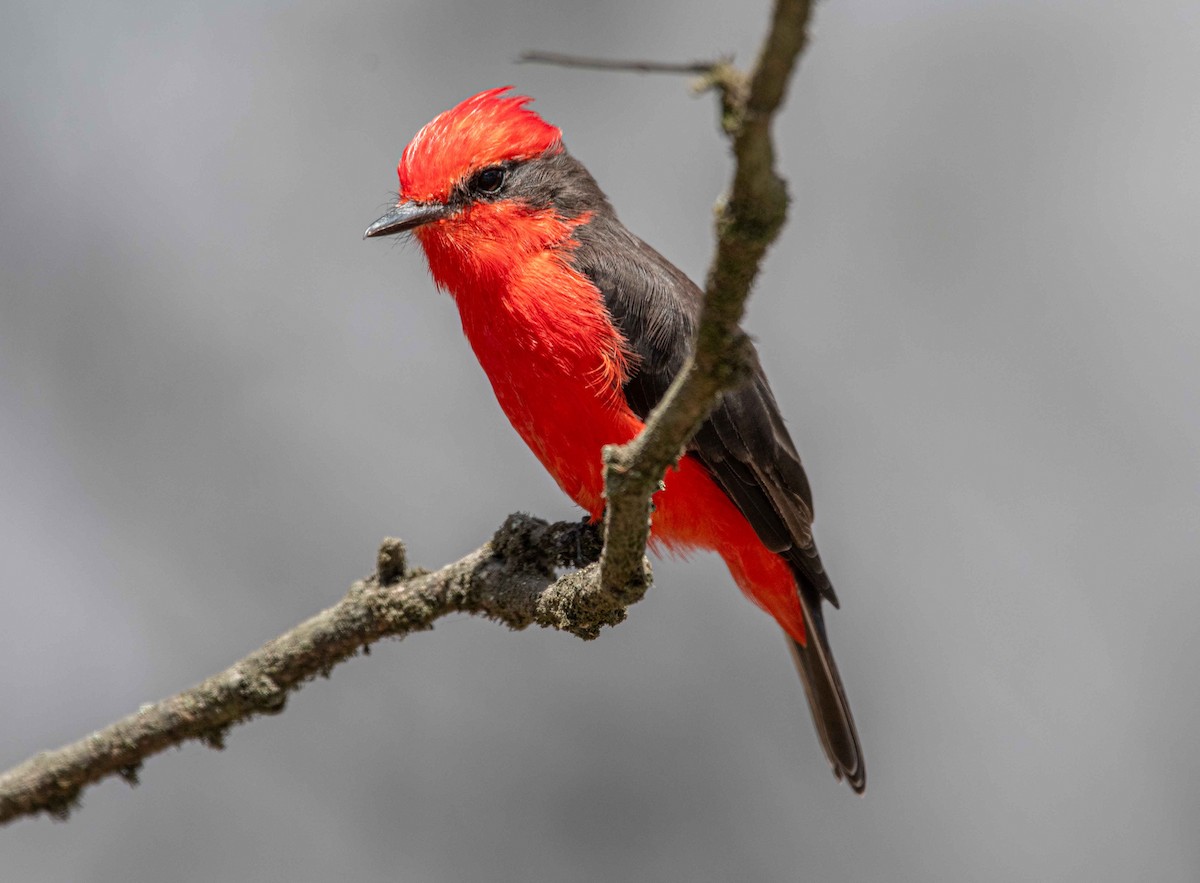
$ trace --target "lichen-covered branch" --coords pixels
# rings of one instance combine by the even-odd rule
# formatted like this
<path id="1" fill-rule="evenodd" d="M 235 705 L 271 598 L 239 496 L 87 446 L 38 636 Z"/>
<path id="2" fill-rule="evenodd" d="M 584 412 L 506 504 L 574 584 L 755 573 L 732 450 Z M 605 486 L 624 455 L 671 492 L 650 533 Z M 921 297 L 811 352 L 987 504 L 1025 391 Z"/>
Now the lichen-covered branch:
<path id="1" fill-rule="evenodd" d="M 490 542 L 460 560 L 433 572 L 408 571 L 402 543 L 388 539 L 380 547 L 375 574 L 355 583 L 340 602 L 271 641 L 222 672 L 170 698 L 143 706 L 139 711 L 68 746 L 36 756 L 0 776 L 0 823 L 41 812 L 65 819 L 85 787 L 115 774 L 135 784 L 141 764 L 150 756 L 193 739 L 219 749 L 229 728 L 256 716 L 281 712 L 290 693 L 381 639 L 429 629 L 436 619 L 457 612 L 483 615 L 519 630 L 534 624 L 566 631 L 586 639 L 595 637 L 603 626 L 616 624 L 625 617 L 625 603 L 599 589 L 596 577 L 600 540 L 596 527 L 583 523 L 547 523 L 530 515 L 511 515 Z M 583 568 L 556 580 L 555 567 Z"/>
<path id="2" fill-rule="evenodd" d="M 752 73 L 744 77 L 725 60 L 713 63 L 700 85 L 718 90 L 722 107 L 722 125 L 732 141 L 735 164 L 732 186 L 717 213 L 717 249 L 706 280 L 704 303 L 693 355 L 650 416 L 642 433 L 627 445 L 606 447 L 604 455 L 607 504 L 600 581 L 607 590 L 637 598 L 647 585 L 641 564 L 650 529 L 651 496 L 658 488 L 665 470 L 675 463 L 723 393 L 749 378 L 748 341 L 740 326 L 744 306 L 766 250 L 774 242 L 785 221 L 788 201 L 785 183 L 775 170 L 770 127 L 805 42 L 811 3 L 800 0 L 777 0 L 770 28 Z"/>

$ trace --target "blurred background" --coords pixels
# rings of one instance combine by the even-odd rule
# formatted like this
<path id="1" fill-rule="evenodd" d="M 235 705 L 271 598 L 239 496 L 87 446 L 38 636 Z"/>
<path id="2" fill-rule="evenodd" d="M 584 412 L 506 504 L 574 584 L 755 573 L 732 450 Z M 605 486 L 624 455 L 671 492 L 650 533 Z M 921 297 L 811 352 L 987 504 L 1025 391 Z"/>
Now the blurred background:
<path id="1" fill-rule="evenodd" d="M 870 787 L 862 800 L 831 778 L 778 628 L 739 595 L 716 557 L 660 562 L 655 587 L 626 623 L 592 643 L 460 617 L 345 665 L 292 698 L 286 714 L 236 729 L 222 754 L 192 745 L 149 761 L 136 791 L 115 780 L 89 790 L 69 824 L 27 818 L 0 831 L 0 877 L 7 881 L 397 880 L 401 881 L 1196 880 L 1200 874 L 1199 754 L 1200 379 L 1200 8 L 1193 2 L 841 0 L 821 4 L 776 137 L 795 203 L 758 286 L 747 319 L 814 482 L 819 543 L 843 601 L 830 633 L 865 742 Z M 0 48 L 0 767 L 72 740 L 209 675 L 336 599 L 371 567 L 380 537 L 403 536 L 415 563 L 437 567 L 477 547 L 513 509 L 564 519 L 578 516 L 508 426 L 461 334 L 451 300 L 433 289 L 416 247 L 360 238 L 387 205 L 401 148 L 430 117 L 482 88 L 516 83 L 597 177 L 628 224 L 694 277 L 703 277 L 711 245 L 711 208 L 731 169 L 711 98 L 690 98 L 685 80 L 513 65 L 524 48 L 674 61 L 734 54 L 749 65 L 767 24 L 768 3 L 658 2 L 73 3 L 6 3 Z"/>

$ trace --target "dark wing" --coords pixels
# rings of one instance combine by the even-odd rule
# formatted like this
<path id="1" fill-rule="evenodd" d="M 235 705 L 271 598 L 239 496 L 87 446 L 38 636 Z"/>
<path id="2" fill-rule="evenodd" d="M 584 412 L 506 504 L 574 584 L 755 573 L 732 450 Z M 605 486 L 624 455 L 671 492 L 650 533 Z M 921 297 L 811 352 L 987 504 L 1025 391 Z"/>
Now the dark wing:
<path id="1" fill-rule="evenodd" d="M 687 455 L 699 461 L 744 515 L 766 547 L 785 558 L 795 575 L 808 638 L 803 646 L 789 637 L 788 642 L 808 699 L 816 729 L 835 773 L 860 794 L 865 788 L 865 769 L 860 742 L 827 638 L 821 600 L 839 605 L 812 538 L 813 509 L 810 485 L 755 353 L 752 381 L 725 396 L 689 444 Z M 571 256 L 572 263 L 597 286 L 614 321 L 637 358 L 623 392 L 633 411 L 644 420 L 682 367 L 691 348 L 702 296 L 695 284 L 657 252 L 627 231 L 611 214 L 605 200 L 600 211 L 575 230 L 578 244 Z"/>
<path id="2" fill-rule="evenodd" d="M 784 557 L 802 577 L 802 588 L 838 606 L 837 598 L 822 565 L 812 537 L 813 508 L 810 485 L 756 354 L 751 382 L 726 395 L 688 445 L 688 454 L 701 463 L 744 515 L 766 547 Z M 703 294 L 681 271 L 613 219 L 598 217 L 576 230 L 580 244 L 573 256 L 575 265 L 597 285 L 615 322 L 638 359 L 623 390 L 632 410 L 644 420 L 681 369 L 691 346 Z M 820 604 L 812 604 L 819 620 Z M 611 257 L 620 254 L 619 266 Z"/>

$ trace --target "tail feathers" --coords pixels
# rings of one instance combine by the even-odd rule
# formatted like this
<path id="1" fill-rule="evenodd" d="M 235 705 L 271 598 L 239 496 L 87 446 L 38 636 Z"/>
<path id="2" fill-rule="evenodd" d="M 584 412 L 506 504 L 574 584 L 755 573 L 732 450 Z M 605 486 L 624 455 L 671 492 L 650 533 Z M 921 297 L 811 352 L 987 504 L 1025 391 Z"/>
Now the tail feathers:
<path id="1" fill-rule="evenodd" d="M 800 591 L 806 631 L 806 646 L 788 636 L 788 642 L 805 690 L 818 734 L 833 768 L 834 775 L 840 780 L 844 778 L 857 794 L 865 791 L 865 768 L 862 750 L 848 702 L 826 636 L 818 598 L 808 599 Z"/>

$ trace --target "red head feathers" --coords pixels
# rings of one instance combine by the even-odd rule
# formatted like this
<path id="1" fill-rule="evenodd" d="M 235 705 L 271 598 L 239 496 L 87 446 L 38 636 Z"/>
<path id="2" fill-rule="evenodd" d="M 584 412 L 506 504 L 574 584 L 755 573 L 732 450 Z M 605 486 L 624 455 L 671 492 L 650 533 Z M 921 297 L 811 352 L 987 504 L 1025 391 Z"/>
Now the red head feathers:
<path id="1" fill-rule="evenodd" d="M 561 130 L 543 121 L 534 111 L 524 108 L 532 99 L 520 95 L 503 95 L 514 87 L 506 86 L 485 91 L 471 97 L 439 115 L 421 129 L 404 150 L 398 168 L 401 199 L 421 201 L 445 201 L 456 184 L 481 168 L 510 160 L 525 160 L 545 153 L 562 151 Z"/>

